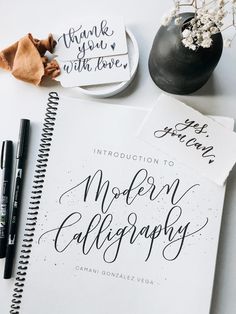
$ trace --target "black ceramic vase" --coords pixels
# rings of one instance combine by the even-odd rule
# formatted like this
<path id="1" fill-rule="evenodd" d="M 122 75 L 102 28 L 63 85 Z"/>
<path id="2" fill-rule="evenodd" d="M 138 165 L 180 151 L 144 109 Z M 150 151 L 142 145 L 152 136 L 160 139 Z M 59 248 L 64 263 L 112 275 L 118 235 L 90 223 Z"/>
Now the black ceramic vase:
<path id="1" fill-rule="evenodd" d="M 161 26 L 155 37 L 149 58 L 149 71 L 152 78 L 158 87 L 167 92 L 177 94 L 189 94 L 197 90 L 205 84 L 208 80 L 216 66 L 221 56 L 223 47 L 223 42 L 221 33 L 218 33 L 212 36 L 213 41 L 210 48 L 203 48 L 201 47 L 194 51 L 184 46 L 182 42 L 182 35 L 183 23 L 192 18 L 194 13 L 182 13 L 181 16 L 182 17 L 180 25 L 175 25 L 174 18 L 168 26 Z"/>

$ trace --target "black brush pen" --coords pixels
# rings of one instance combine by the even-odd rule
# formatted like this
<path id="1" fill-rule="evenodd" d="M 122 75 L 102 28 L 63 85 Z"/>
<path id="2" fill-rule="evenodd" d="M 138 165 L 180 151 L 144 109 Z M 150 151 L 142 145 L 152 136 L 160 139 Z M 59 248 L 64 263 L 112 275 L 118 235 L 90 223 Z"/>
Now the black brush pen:
<path id="1" fill-rule="evenodd" d="M 9 209 L 10 204 L 11 182 L 12 165 L 13 149 L 13 145 L 12 141 L 3 141 L 2 146 L 1 159 L 2 179 L 1 194 L 0 217 L 0 258 L 4 258 L 6 255 L 7 236 L 8 232 Z"/>
<path id="2" fill-rule="evenodd" d="M 8 241 L 7 245 L 5 266 L 4 273 L 4 279 L 8 279 L 11 278 L 13 265 L 16 246 L 16 241 L 19 217 L 20 206 L 24 172 L 26 156 L 27 156 L 28 140 L 30 121 L 23 118 L 20 123 L 19 141 L 17 145 L 16 162 L 14 179 L 14 183 L 12 209 L 11 217 L 9 227 Z"/>

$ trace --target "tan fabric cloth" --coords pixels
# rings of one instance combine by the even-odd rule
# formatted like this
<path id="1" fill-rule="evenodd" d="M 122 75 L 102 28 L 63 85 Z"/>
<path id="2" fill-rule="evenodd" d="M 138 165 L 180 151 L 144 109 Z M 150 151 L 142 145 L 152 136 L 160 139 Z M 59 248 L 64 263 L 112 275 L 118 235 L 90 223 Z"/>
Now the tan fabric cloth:
<path id="1" fill-rule="evenodd" d="M 55 59 L 49 62 L 48 58 L 43 55 L 48 51 L 52 53 L 56 43 L 53 39 L 51 33 L 46 40 L 40 40 L 33 38 L 32 34 L 28 34 L 17 42 L 5 49 L 0 52 L 0 67 L 11 72 L 14 76 L 18 79 L 38 85 L 41 83 L 43 77 L 47 76 L 53 79 L 60 74 L 60 69 L 58 64 Z"/>

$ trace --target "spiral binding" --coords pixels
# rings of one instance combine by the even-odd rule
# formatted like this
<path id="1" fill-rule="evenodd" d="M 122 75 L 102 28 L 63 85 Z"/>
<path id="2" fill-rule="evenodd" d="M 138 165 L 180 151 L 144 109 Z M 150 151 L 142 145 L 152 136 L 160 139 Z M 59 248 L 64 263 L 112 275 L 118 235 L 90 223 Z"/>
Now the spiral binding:
<path id="1" fill-rule="evenodd" d="M 56 118 L 56 112 L 58 107 L 59 99 L 59 95 L 55 92 L 50 92 L 49 95 L 46 112 L 45 118 L 43 126 L 38 156 L 30 199 L 30 204 L 28 213 L 27 218 L 23 242 L 21 248 L 21 253 L 20 258 L 17 269 L 17 275 L 15 283 L 13 298 L 11 302 L 11 307 L 10 314 L 19 314 L 21 304 L 21 300 L 24 288 L 28 266 L 32 245 L 35 230 L 37 222 L 37 216 L 39 208 L 46 170 L 48 158 L 49 158 L 50 149 Z"/>

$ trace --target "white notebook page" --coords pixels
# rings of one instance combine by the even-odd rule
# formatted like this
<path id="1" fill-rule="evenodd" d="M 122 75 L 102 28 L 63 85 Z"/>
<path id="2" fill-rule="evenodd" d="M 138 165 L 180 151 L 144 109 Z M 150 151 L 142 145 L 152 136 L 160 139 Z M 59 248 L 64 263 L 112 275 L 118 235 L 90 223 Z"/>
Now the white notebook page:
<path id="1" fill-rule="evenodd" d="M 127 107 L 107 104 L 88 103 L 84 101 L 60 98 L 55 127 L 34 240 L 21 306 L 20 313 L 25 314 L 70 314 L 74 313 L 91 314 L 148 314 L 209 314 L 222 210 L 225 188 L 214 184 L 175 162 L 165 155 L 137 139 L 136 133 L 145 116 L 145 111 Z"/>

